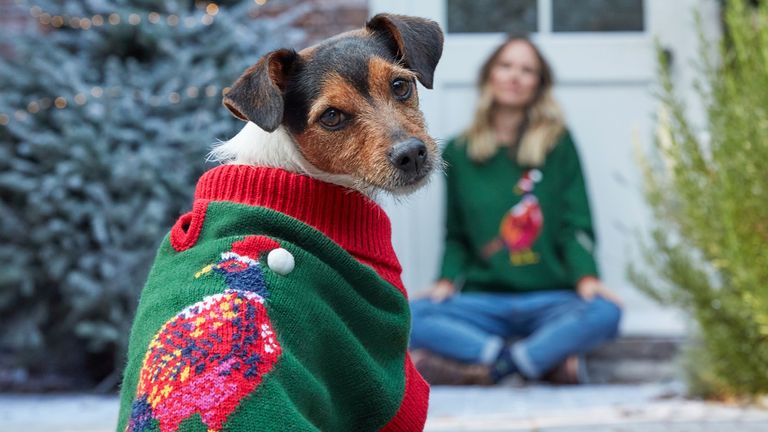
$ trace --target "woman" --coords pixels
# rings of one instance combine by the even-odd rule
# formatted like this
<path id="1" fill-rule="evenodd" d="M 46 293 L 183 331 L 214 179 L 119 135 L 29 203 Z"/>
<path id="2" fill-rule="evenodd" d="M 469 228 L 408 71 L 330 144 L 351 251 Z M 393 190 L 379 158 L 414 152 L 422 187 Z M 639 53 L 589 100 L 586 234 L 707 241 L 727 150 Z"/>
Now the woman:
<path id="1" fill-rule="evenodd" d="M 584 181 L 576 148 L 564 124 L 561 111 L 552 94 L 553 80 L 551 69 L 537 48 L 527 38 L 513 37 L 504 42 L 486 61 L 479 75 L 480 97 L 472 126 L 463 134 L 449 142 L 444 151 L 447 168 L 447 204 L 445 250 L 440 276 L 425 298 L 412 303 L 413 324 L 411 342 L 417 367 L 431 383 L 473 383 L 496 382 L 516 372 L 528 379 L 539 379 L 554 373 L 556 382 L 579 382 L 578 356 L 616 336 L 621 313 L 618 298 L 600 282 L 594 255 L 594 234 Z"/>

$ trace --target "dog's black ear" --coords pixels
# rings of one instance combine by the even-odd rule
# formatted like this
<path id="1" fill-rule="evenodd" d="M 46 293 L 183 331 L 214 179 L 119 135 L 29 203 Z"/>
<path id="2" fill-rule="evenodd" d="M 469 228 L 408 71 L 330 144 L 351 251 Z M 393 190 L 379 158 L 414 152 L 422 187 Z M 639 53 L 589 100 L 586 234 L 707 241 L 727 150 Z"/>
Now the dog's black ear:
<path id="1" fill-rule="evenodd" d="M 272 132 L 279 126 L 283 118 L 285 85 L 295 65 L 298 55 L 294 50 L 280 49 L 269 53 L 262 57 L 257 63 L 250 67 L 237 79 L 223 99 L 223 104 L 236 117 L 245 121 L 251 121 L 266 131 Z"/>
<path id="2" fill-rule="evenodd" d="M 368 21 L 366 28 L 376 34 L 382 34 L 393 44 L 399 58 L 403 60 L 408 68 L 416 72 L 418 80 L 427 88 L 432 89 L 434 71 L 441 56 L 443 48 L 443 33 L 439 26 L 436 22 L 423 18 L 391 14 L 378 14 Z"/>

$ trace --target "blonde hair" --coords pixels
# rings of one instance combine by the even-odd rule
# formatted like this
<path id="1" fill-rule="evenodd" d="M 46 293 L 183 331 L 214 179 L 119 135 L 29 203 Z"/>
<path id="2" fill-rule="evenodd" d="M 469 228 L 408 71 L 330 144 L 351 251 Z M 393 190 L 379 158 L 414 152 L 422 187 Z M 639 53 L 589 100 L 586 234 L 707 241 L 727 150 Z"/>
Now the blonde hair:
<path id="1" fill-rule="evenodd" d="M 524 166 L 537 167 L 542 165 L 547 155 L 565 129 L 564 117 L 561 108 L 555 99 L 552 91 L 554 80 L 551 68 L 535 45 L 525 37 L 513 36 L 500 45 L 486 61 L 480 71 L 478 82 L 480 93 L 472 124 L 464 133 L 467 143 L 467 154 L 473 161 L 481 163 L 488 160 L 497 153 L 500 147 L 493 124 L 493 114 L 496 107 L 489 83 L 490 73 L 503 49 L 513 42 L 521 41 L 526 43 L 535 51 L 539 64 L 539 83 L 537 93 L 532 103 L 527 107 L 524 120 L 519 129 L 518 136 L 511 149 L 516 152 L 516 159 L 519 164 Z"/>

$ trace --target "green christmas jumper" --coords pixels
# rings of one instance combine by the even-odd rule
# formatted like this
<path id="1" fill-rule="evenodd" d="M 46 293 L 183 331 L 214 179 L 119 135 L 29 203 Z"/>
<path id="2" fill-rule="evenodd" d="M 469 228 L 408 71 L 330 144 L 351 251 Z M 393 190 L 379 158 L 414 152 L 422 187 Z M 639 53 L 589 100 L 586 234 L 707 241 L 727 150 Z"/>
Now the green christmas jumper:
<path id="1" fill-rule="evenodd" d="M 400 277 L 401 268 L 392 248 L 390 222 L 380 207 L 362 194 L 282 170 L 227 164 L 207 172 L 198 183 L 192 211 L 182 216 L 162 243 L 140 300 L 130 338 L 127 366 L 123 380 L 118 431 L 416 431 L 424 428 L 429 390 L 406 354 L 411 315 Z"/>
<path id="2" fill-rule="evenodd" d="M 543 165 L 537 168 L 521 167 L 504 148 L 484 163 L 476 163 L 468 157 L 465 137 L 457 137 L 448 143 L 443 154 L 446 164 L 446 228 L 445 247 L 440 278 L 464 281 L 463 292 L 518 292 L 549 289 L 573 289 L 580 278 L 599 275 L 594 256 L 595 238 L 586 188 L 577 151 L 570 135 L 566 130 L 547 156 Z"/>

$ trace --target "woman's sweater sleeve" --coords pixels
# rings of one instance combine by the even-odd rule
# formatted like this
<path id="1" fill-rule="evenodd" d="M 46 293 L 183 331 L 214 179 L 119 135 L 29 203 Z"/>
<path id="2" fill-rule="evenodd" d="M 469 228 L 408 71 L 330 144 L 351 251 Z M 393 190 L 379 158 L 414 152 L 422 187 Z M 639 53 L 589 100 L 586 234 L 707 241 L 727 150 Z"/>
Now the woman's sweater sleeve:
<path id="1" fill-rule="evenodd" d="M 595 236 L 586 186 L 577 149 L 569 133 L 566 133 L 559 145 L 561 172 L 563 176 L 563 204 L 562 225 L 558 236 L 559 244 L 570 281 L 575 286 L 580 279 L 587 276 L 598 277 L 598 270 L 595 258 Z"/>
<path id="2" fill-rule="evenodd" d="M 455 141 L 450 141 L 444 150 L 443 155 L 446 165 L 445 173 L 446 177 L 445 212 L 445 238 L 443 258 L 439 279 L 454 280 L 464 272 L 469 256 L 469 247 L 466 238 L 464 221 L 459 207 L 459 199 L 460 195 L 457 189 L 457 182 L 461 179 L 457 178 L 454 163 L 460 149 L 456 148 Z"/>

